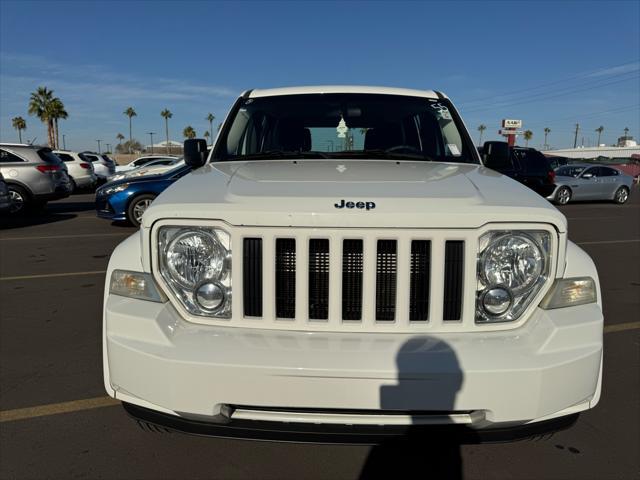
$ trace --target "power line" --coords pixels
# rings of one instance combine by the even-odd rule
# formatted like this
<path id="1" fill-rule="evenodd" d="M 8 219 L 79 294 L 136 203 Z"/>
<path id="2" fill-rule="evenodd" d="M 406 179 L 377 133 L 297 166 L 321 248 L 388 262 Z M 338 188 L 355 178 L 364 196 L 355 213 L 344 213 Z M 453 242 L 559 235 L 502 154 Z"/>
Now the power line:
<path id="1" fill-rule="evenodd" d="M 461 108 L 466 114 L 500 108 L 510 107 L 516 105 L 534 102 L 556 98 L 567 95 L 570 95 L 599 88 L 632 80 L 640 79 L 640 76 L 637 75 L 630 78 L 621 79 L 601 84 L 591 86 L 584 88 L 577 88 L 563 89 L 568 91 L 564 91 L 561 93 L 556 93 L 552 95 L 544 94 L 540 94 L 531 96 L 525 100 L 514 102 L 500 104 L 477 108 L 473 107 L 466 111 L 463 106 Z"/>
<path id="2" fill-rule="evenodd" d="M 562 121 L 567 120 L 579 118 L 579 119 L 584 120 L 585 118 L 589 118 L 598 117 L 602 115 L 607 115 L 613 113 L 619 113 L 623 111 L 629 110 L 640 109 L 640 103 L 628 106 L 623 106 L 601 111 L 594 112 L 590 112 L 568 116 L 566 117 L 556 118 L 551 122 L 529 124 L 528 127 L 546 127 L 560 124 Z"/>
<path id="3" fill-rule="evenodd" d="M 482 102 L 493 99 L 511 96 L 515 94 L 526 92 L 533 90 L 537 90 L 548 86 L 555 85 L 569 81 L 582 78 L 587 78 L 597 73 L 622 67 L 629 65 L 638 65 L 638 68 L 636 68 L 630 72 L 622 73 L 632 73 L 640 69 L 640 65 L 638 61 L 634 61 L 608 67 L 602 68 L 574 76 L 559 80 L 538 85 L 539 86 L 529 87 L 522 89 L 515 90 L 488 97 L 479 98 L 474 100 L 464 101 L 457 103 L 475 103 Z M 605 73 L 603 76 L 607 76 Z"/>

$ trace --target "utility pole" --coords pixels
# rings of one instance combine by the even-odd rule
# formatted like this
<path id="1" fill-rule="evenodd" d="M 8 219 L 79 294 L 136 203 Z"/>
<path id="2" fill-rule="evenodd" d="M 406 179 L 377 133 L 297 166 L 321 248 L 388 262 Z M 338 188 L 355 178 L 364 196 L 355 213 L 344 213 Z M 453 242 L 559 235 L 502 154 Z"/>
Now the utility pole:
<path id="1" fill-rule="evenodd" d="M 148 132 L 146 133 L 150 135 L 150 146 L 151 152 L 149 153 L 153 154 L 153 134 L 154 136 L 155 132 Z"/>
<path id="2" fill-rule="evenodd" d="M 576 148 L 577 146 L 577 141 L 580 125 L 579 127 L 579 123 L 576 123 L 575 127 L 576 127 L 575 131 L 574 142 L 573 148 Z"/>
<path id="3" fill-rule="evenodd" d="M 111 153 L 111 145 L 107 143 L 106 145 L 107 151 L 107 152 Z"/>
<path id="4" fill-rule="evenodd" d="M 66 135 L 64 134 L 62 135 L 63 141 L 63 150 L 66 150 L 66 141 L 65 139 Z"/>
<path id="5" fill-rule="evenodd" d="M 98 154 L 101 154 L 101 147 L 100 142 L 103 140 L 99 139 L 96 139 L 96 141 L 98 144 Z"/>

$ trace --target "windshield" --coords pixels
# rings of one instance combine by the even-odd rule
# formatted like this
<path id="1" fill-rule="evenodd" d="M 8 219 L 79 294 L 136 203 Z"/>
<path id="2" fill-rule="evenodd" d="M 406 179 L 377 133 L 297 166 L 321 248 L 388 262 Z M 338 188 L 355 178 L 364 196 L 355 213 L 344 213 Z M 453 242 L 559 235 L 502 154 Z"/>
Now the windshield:
<path id="1" fill-rule="evenodd" d="M 449 101 L 417 97 L 394 95 L 393 94 L 314 94 L 273 96 L 241 99 L 234 109 L 222 132 L 212 160 L 241 160 L 291 158 L 348 158 L 399 159 L 478 163 L 468 141 L 463 139 L 458 118 Z"/>
<path id="2" fill-rule="evenodd" d="M 579 177 L 580 173 L 586 168 L 582 166 L 563 166 L 565 167 L 561 167 L 556 170 L 556 175 L 561 176 Z"/>

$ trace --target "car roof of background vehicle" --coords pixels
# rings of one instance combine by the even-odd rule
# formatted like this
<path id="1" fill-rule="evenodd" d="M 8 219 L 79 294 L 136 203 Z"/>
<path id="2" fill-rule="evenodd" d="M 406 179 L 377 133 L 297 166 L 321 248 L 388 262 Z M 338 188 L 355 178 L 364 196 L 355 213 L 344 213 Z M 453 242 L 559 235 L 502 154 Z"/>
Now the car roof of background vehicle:
<path id="1" fill-rule="evenodd" d="M 13 143 L 0 143 L 0 146 L 10 148 L 14 147 L 27 148 L 49 148 L 49 147 L 37 145 L 37 144 L 33 145 L 29 144 Z"/>
<path id="2" fill-rule="evenodd" d="M 260 89 L 251 90 L 248 95 L 249 98 L 257 98 L 261 97 L 285 95 L 346 93 L 369 94 L 380 94 L 422 97 L 436 99 L 440 98 L 436 92 L 431 90 L 419 90 L 402 88 L 371 86 L 345 85 L 325 85 L 323 86 L 307 86 Z M 441 97 L 447 97 L 443 94 L 440 94 Z"/>

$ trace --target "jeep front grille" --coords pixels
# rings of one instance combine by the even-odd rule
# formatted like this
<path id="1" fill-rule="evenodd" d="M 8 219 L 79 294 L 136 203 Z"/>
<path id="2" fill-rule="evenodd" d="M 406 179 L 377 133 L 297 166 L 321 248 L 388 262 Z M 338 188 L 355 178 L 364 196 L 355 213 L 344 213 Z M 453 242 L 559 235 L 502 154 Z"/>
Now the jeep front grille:
<path id="1" fill-rule="evenodd" d="M 465 292 L 465 276 L 472 271 L 465 266 L 466 241 L 460 240 L 437 241 L 436 256 L 432 239 L 409 239 L 377 238 L 370 240 L 359 238 L 347 238 L 333 233 L 326 236 L 298 235 L 265 239 L 253 237 L 242 237 L 242 317 L 256 317 L 270 321 L 303 323 L 308 326 L 327 324 L 356 326 L 360 324 L 399 325 L 428 325 L 435 311 L 442 323 L 453 323 L 462 321 Z M 271 313 L 262 311 L 268 304 L 272 305 Z M 434 286 L 440 293 L 434 298 Z M 234 283 L 234 294 L 239 287 Z"/>

